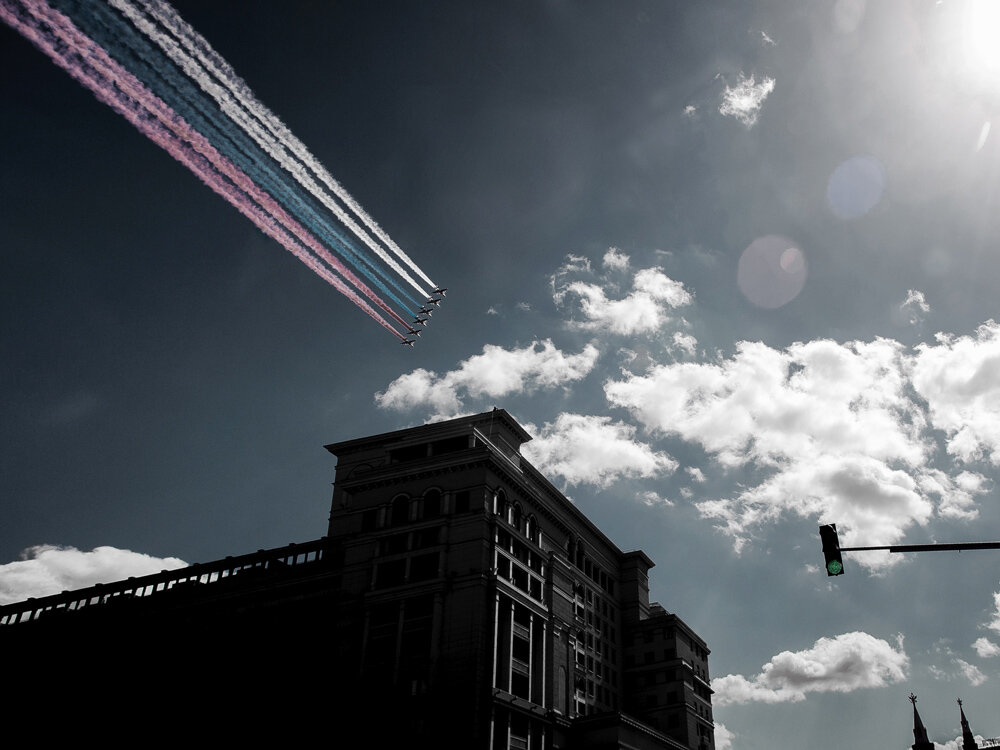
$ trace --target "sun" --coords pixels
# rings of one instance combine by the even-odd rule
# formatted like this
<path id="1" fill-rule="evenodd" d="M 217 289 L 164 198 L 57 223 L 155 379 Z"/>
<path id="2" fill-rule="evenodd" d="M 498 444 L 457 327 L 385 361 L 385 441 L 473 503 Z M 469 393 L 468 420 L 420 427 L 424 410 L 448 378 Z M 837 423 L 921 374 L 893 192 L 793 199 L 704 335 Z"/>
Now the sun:
<path id="1" fill-rule="evenodd" d="M 969 73 L 984 84 L 1000 88 L 1000 0 L 968 0 L 965 10 L 963 42 L 965 63 Z"/>

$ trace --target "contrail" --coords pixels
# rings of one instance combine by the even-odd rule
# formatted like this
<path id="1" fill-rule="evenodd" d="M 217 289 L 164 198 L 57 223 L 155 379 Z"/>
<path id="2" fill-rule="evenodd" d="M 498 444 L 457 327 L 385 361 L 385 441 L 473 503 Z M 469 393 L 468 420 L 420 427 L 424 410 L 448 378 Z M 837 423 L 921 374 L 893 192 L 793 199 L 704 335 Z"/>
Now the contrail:
<path id="1" fill-rule="evenodd" d="M 297 180 L 301 186 L 328 208 L 335 216 L 398 274 L 423 296 L 429 296 L 385 251 L 378 243 L 374 240 L 312 179 L 304 165 L 292 157 L 285 148 L 236 102 L 233 93 L 218 84 L 200 62 L 188 53 L 196 54 L 196 50 L 190 47 L 187 52 L 167 33 L 162 31 L 128 0 L 109 0 L 110 5 L 122 12 L 133 24 L 152 41 L 207 94 L 217 102 L 222 112 L 241 127 L 252 139 L 261 148 Z M 404 308 L 404 304 L 396 300 Z"/>
<path id="2" fill-rule="evenodd" d="M 215 164 L 208 161 L 215 151 L 211 144 L 183 138 L 180 134 L 191 129 L 170 107 L 153 95 L 130 73 L 109 57 L 105 51 L 75 27 L 67 17 L 50 7 L 42 0 L 25 0 L 19 5 L 12 0 L 0 0 L 0 18 L 31 41 L 76 80 L 92 91 L 97 98 L 127 118 L 135 127 L 195 173 L 205 184 L 224 197 L 268 235 L 276 240 L 398 338 L 406 339 L 351 289 L 320 263 L 287 232 L 292 231 L 306 242 L 322 248 L 315 240 L 284 213 L 269 197 L 257 188 L 248 177 L 215 152 Z M 283 218 L 284 232 L 276 223 L 275 218 Z M 25 18 L 18 8 L 31 15 Z M 274 207 L 279 213 L 266 213 Z"/>
<path id="3" fill-rule="evenodd" d="M 79 21 L 95 40 L 145 80 L 154 95 L 174 101 L 174 109 L 189 123 L 253 180 L 291 211 L 330 247 L 339 248 L 344 258 L 370 279 L 405 310 L 408 306 L 398 299 L 365 264 L 365 260 L 336 227 L 330 227 L 308 202 L 308 197 L 297 194 L 294 185 L 289 184 L 286 177 L 275 174 L 267 157 L 260 153 L 241 130 L 206 100 L 157 48 L 149 44 L 143 36 L 103 3 L 83 2 L 86 8 L 80 12 Z M 385 305 L 385 311 L 405 325 L 409 324 Z M 381 299 L 370 297 L 382 308 Z M 369 297 L 364 285 L 356 285 Z"/>
<path id="4" fill-rule="evenodd" d="M 122 12 L 208 94 L 216 100 L 223 112 L 242 127 L 247 134 L 326 207 L 347 227 L 398 274 L 423 296 L 429 296 L 390 255 L 330 197 L 323 188 L 313 180 L 304 164 L 292 157 L 287 148 L 263 128 L 259 119 L 250 116 L 250 112 L 237 104 L 238 93 L 215 83 L 208 67 L 212 67 L 188 37 L 170 25 L 169 18 L 164 18 L 146 2 L 144 6 L 188 51 L 183 50 L 169 35 L 161 31 L 127 0 L 109 0 L 110 4 Z M 218 80 L 224 81 L 222 76 L 217 75 Z"/>
<path id="5" fill-rule="evenodd" d="M 228 89 L 234 93 L 246 109 L 262 123 L 281 141 L 323 182 L 351 209 L 372 232 L 432 288 L 437 287 L 340 184 L 330 175 L 322 165 L 282 122 L 279 118 L 258 101 L 249 87 L 203 37 L 181 18 L 170 5 L 160 0 L 139 0 L 140 4 L 173 34 L 192 50 L 206 68 L 221 80 L 225 81 Z"/>

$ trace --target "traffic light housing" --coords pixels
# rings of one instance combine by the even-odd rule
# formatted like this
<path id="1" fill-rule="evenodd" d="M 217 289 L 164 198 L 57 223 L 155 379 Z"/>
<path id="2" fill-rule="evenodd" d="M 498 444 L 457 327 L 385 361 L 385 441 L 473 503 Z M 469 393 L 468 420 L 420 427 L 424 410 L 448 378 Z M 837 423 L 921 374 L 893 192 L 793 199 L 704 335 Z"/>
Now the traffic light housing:
<path id="1" fill-rule="evenodd" d="M 822 542 L 823 551 L 826 563 L 827 576 L 835 576 L 844 574 L 843 563 L 840 550 L 839 539 L 835 524 L 821 525 L 819 529 Z"/>

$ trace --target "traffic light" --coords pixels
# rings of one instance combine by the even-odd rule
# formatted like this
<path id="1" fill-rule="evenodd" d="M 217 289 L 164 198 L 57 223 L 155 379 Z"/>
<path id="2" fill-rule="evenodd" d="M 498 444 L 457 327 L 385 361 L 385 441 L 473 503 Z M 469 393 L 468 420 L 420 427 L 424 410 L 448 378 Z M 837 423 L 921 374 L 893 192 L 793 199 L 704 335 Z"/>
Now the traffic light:
<path id="1" fill-rule="evenodd" d="M 819 528 L 826 565 L 827 576 L 833 576 L 842 575 L 844 572 L 838 536 L 835 523 L 821 526 Z"/>

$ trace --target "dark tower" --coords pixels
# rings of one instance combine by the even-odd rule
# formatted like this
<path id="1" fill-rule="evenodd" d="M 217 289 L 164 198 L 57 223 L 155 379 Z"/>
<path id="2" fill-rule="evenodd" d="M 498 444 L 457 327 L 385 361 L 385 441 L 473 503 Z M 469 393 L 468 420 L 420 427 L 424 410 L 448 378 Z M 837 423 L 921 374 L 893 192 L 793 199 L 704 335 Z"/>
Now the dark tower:
<path id="1" fill-rule="evenodd" d="M 979 750 L 978 746 L 975 740 L 964 712 L 961 699 L 958 699 L 957 702 L 960 708 L 961 725 L 963 740 L 963 750 Z"/>
<path id="2" fill-rule="evenodd" d="M 934 743 L 930 742 L 927 735 L 927 731 L 922 722 L 916 707 L 916 696 L 911 693 L 909 699 L 913 705 L 913 719 L 914 723 L 913 732 L 915 740 L 911 750 L 934 750 L 935 747 Z"/>

